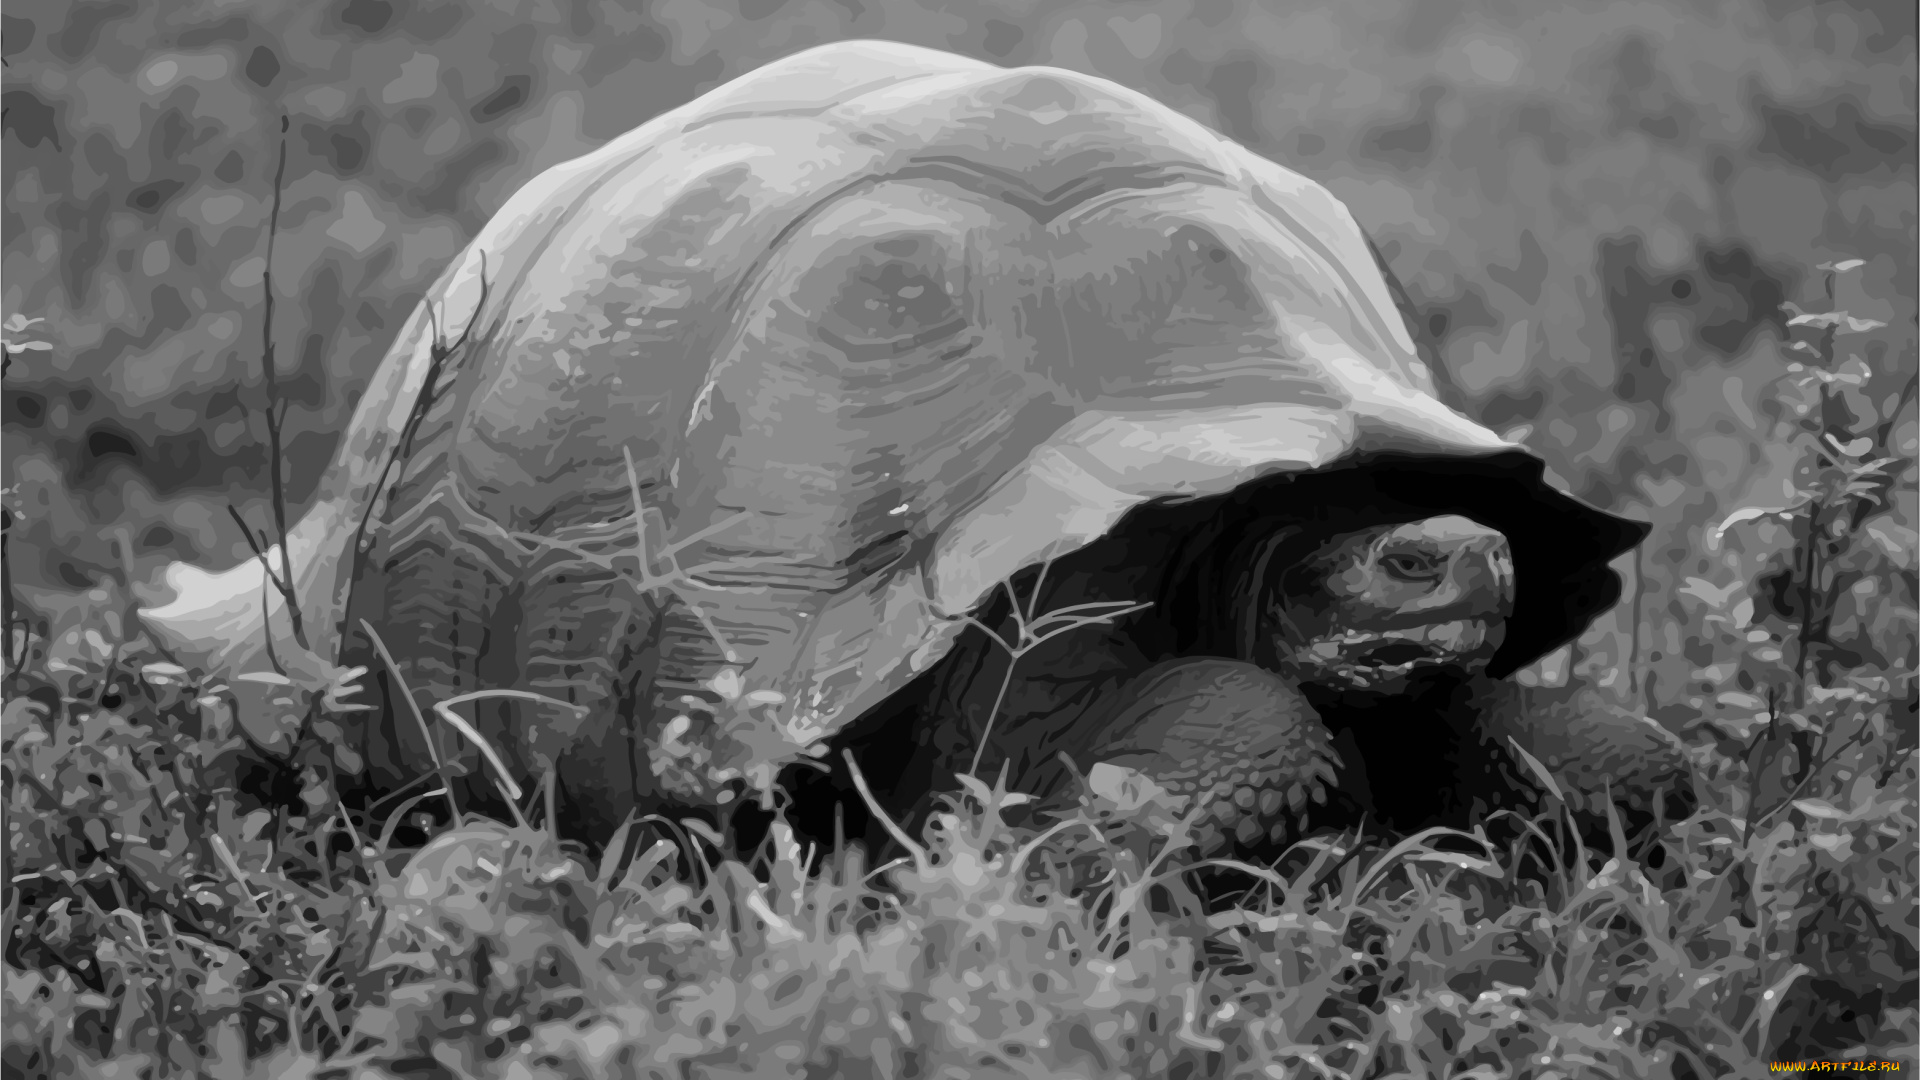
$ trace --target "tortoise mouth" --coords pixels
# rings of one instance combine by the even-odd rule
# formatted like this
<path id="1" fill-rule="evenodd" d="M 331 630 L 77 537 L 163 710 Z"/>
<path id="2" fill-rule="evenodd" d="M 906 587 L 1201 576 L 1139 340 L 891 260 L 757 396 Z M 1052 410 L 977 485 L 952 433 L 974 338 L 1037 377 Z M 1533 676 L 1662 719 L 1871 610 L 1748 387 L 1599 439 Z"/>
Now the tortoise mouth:
<path id="1" fill-rule="evenodd" d="M 1409 667 L 1422 660 L 1438 659 L 1438 654 L 1424 646 L 1405 641 L 1391 641 L 1367 650 L 1359 659 L 1360 664 L 1370 667 Z"/>
<path id="2" fill-rule="evenodd" d="M 1304 681 L 1362 689 L 1393 689 L 1422 670 L 1458 670 L 1464 673 L 1485 669 L 1497 648 L 1502 628 L 1499 623 L 1481 619 L 1463 619 L 1381 630 L 1347 630 L 1320 636 L 1295 651 L 1289 664 Z"/>

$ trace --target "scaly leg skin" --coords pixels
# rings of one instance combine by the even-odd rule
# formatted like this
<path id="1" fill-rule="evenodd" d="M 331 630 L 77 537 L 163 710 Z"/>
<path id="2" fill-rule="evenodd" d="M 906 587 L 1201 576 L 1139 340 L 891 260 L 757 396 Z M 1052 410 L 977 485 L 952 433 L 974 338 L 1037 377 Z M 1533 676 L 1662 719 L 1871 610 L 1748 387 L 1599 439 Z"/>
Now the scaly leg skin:
<path id="1" fill-rule="evenodd" d="M 1086 748 L 1063 747 L 1083 773 L 1100 763 L 1134 769 L 1180 797 L 1202 801 L 1195 837 L 1203 857 L 1294 841 L 1305 831 L 1309 811 L 1336 793 L 1342 764 L 1327 730 L 1300 694 L 1281 677 L 1247 662 L 1204 657 L 1168 661 L 1149 669 L 1117 690 L 1113 709 L 1095 710 L 1090 738 L 1074 739 Z"/>
<path id="2" fill-rule="evenodd" d="M 1583 831 L 1604 837 L 1608 831 L 1605 806 L 1609 791 L 1630 837 L 1657 820 L 1672 822 L 1690 817 L 1697 805 L 1693 768 L 1681 740 L 1653 720 L 1608 702 L 1591 690 L 1568 692 L 1540 691 L 1508 681 L 1487 680 L 1474 690 L 1480 736 L 1511 756 L 1509 737 L 1548 769 L 1582 821 Z M 1521 773 L 1537 787 L 1530 768 L 1521 766 Z"/>

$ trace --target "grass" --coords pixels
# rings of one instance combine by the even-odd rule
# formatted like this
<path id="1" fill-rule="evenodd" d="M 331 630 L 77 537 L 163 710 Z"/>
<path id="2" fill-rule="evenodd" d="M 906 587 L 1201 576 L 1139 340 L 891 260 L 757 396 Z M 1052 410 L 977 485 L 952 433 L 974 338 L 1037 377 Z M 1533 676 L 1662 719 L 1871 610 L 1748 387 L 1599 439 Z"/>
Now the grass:
<path id="1" fill-rule="evenodd" d="M 1555 800 L 1518 848 L 1434 829 L 1384 849 L 1347 836 L 1309 839 L 1272 866 L 1192 861 L 1183 811 L 1145 778 L 1105 765 L 1089 770 L 1079 811 L 1051 823 L 1008 814 L 1023 796 L 968 776 L 918 838 L 894 828 L 905 859 L 870 869 L 859 851 L 807 851 L 781 821 L 758 850 L 741 851 L 702 820 L 633 819 L 597 857 L 553 836 L 552 786 L 493 767 L 514 811 L 509 824 L 461 812 L 445 785 L 455 763 L 437 756 L 424 783 L 366 808 L 343 805 L 332 777 L 364 767 L 343 735 L 359 670 L 304 656 L 281 674 L 223 686 L 127 645 L 115 612 L 73 636 L 88 647 L 54 660 L 9 607 L 3 730 L 5 1076 L 995 1077 L 1697 1078 L 1766 1075 L 1782 1062 L 1845 1062 L 1873 1072 L 1916 1065 L 1920 932 L 1912 682 L 1862 676 L 1814 686 L 1808 661 L 1829 642 L 1837 597 L 1863 575 L 1886 575 L 1852 539 L 1908 462 L 1892 450 L 1915 380 L 1869 435 L 1831 426 L 1847 379 L 1834 340 L 1878 325 L 1837 312 L 1793 315 L 1813 364 L 1792 379 L 1809 484 L 1793 505 L 1736 509 L 1720 527 L 1771 519 L 1793 525 L 1801 591 L 1791 626 L 1762 629 L 1747 589 L 1691 580 L 1719 657 L 1738 657 L 1745 688 L 1787 686 L 1743 729 L 1703 719 L 1693 727 L 1702 808 L 1635 860 L 1569 842 Z M 733 668 L 716 684 L 730 735 L 778 750 L 820 751 L 817 734 L 782 724 L 778 696 L 747 688 Z M 993 637 L 1015 663 L 1041 638 L 1115 615 L 1105 608 L 1040 614 L 1010 594 L 1018 634 Z M 667 549 L 653 554 L 635 489 L 635 588 L 704 587 Z M 479 744 L 455 709 L 473 696 L 432 703 L 434 719 Z M 1850 261 L 1823 266 L 1830 304 Z"/>
<path id="2" fill-rule="evenodd" d="M 8 1075 L 401 1076 L 1254 1076 L 1705 1077 L 1762 1075 L 1771 1061 L 1812 1058 L 1915 1063 L 1915 772 L 1881 702 L 1834 698 L 1824 720 L 1835 733 L 1816 773 L 1767 787 L 1768 759 L 1697 747 L 1708 808 L 1669 829 L 1653 866 L 1589 852 L 1461 854 L 1437 832 L 1383 850 L 1325 837 L 1237 880 L 1250 887 L 1228 902 L 1205 902 L 1183 864 L 1184 824 L 1140 777 L 1093 775 L 1081 813 L 1043 833 L 1005 821 L 1018 796 L 970 779 L 897 864 L 872 871 L 857 852 L 809 853 L 779 824 L 760 851 L 740 852 L 702 822 L 632 821 L 597 860 L 549 833 L 551 788 L 530 791 L 521 821 L 430 824 L 418 809 L 442 798 L 428 786 L 366 814 L 338 803 L 320 767 L 264 767 L 225 693 L 170 665 L 119 654 L 50 669 L 36 658 L 11 675 L 3 748 L 7 802 L 5 1066 Z"/>

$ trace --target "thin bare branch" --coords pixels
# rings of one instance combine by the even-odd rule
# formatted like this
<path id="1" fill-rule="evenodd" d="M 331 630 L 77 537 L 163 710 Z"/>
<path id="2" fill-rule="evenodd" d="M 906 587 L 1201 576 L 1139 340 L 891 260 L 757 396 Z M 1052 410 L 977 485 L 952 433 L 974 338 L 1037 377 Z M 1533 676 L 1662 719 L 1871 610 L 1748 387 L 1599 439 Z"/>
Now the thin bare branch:
<path id="1" fill-rule="evenodd" d="M 287 500 L 284 483 L 284 424 L 289 404 L 280 397 L 273 334 L 274 297 L 272 279 L 273 261 L 283 197 L 290 118 L 283 114 L 280 126 L 280 139 L 263 274 L 262 372 L 268 398 L 266 411 L 272 507 L 279 544 L 281 567 L 275 582 L 286 603 L 295 640 L 303 649 L 308 647 L 301 611 L 294 589 L 287 521 Z"/>
<path id="2" fill-rule="evenodd" d="M 278 657 L 271 628 L 270 594 L 267 580 L 263 580 L 261 586 L 262 624 L 262 636 L 265 653 L 273 670 L 283 677 L 287 676 L 286 669 Z M 263 556 L 261 562 L 268 567 L 268 578 L 272 577 L 272 571 Z"/>

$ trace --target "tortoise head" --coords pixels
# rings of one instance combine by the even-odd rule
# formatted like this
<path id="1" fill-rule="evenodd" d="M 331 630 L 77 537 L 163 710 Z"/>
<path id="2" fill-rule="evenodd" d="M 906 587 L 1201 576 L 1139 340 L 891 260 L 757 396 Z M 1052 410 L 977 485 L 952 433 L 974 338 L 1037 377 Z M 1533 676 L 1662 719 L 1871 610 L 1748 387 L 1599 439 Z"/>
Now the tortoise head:
<path id="1" fill-rule="evenodd" d="M 1406 523 L 1379 525 L 1334 534 L 1299 561 L 1276 565 L 1275 555 L 1285 550 L 1284 533 L 1262 546 L 1256 580 L 1264 582 L 1249 607 L 1249 653 L 1268 667 L 1290 672 L 1306 683 L 1390 694 L 1404 693 L 1417 673 L 1447 671 L 1464 674 L 1484 670 L 1503 643 L 1515 599 L 1513 557 L 1505 534 L 1459 515 L 1441 515 Z"/>

